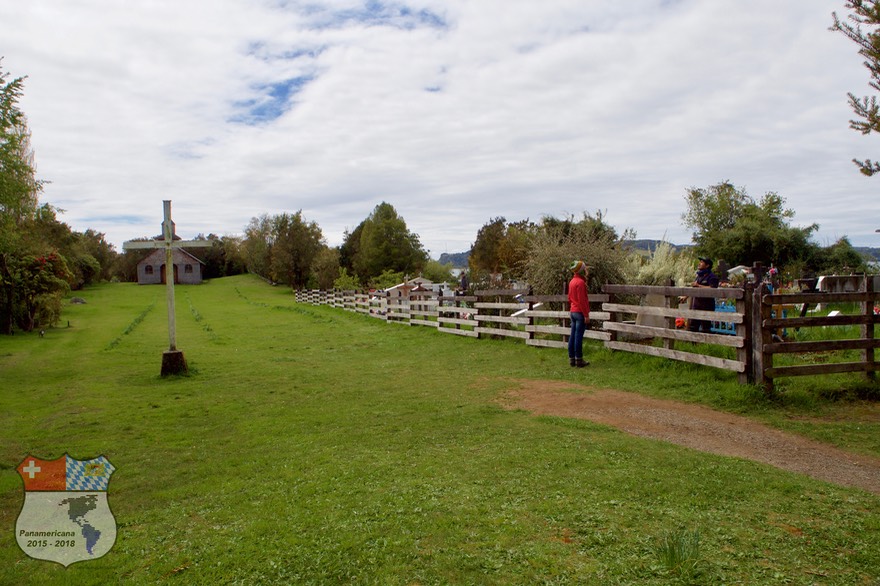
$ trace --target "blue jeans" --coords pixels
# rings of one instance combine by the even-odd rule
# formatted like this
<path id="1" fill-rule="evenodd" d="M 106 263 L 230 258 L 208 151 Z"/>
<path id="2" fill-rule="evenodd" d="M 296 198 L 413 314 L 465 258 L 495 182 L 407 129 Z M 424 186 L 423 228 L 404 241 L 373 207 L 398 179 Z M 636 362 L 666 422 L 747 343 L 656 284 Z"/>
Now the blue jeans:
<path id="1" fill-rule="evenodd" d="M 571 330 L 568 343 L 568 354 L 570 359 L 583 358 L 583 353 L 582 347 L 583 343 L 583 337 L 586 330 L 586 322 L 584 314 L 580 312 L 570 312 Z"/>

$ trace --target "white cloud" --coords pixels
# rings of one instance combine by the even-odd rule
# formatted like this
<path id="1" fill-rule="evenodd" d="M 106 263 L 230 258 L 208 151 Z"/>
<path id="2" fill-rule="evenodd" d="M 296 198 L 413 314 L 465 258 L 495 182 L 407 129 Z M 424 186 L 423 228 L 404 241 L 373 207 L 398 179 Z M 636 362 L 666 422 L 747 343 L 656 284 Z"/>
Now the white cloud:
<path id="1" fill-rule="evenodd" d="M 392 203 L 433 255 L 466 250 L 483 224 L 497 215 L 512 220 L 602 210 L 617 229 L 635 228 L 639 237 L 690 240 L 680 221 L 686 188 L 730 180 L 756 197 L 776 190 L 796 212 L 795 224 L 821 224 L 820 241 L 848 235 L 855 244 L 878 246 L 877 180 L 861 177 L 849 159 L 870 157 L 879 143 L 849 130 L 845 92 L 868 93 L 867 74 L 853 44 L 828 30 L 833 7 L 820 0 L 767 3 L 756 0 L 602 2 L 578 0 L 514 1 L 419 0 L 390 2 L 166 1 L 120 5 L 104 0 L 72 4 L 58 0 L 32 0 L 2 5 L 4 71 L 28 76 L 22 106 L 29 118 L 40 177 L 50 180 L 42 199 L 67 210 L 63 218 L 77 230 L 96 228 L 119 247 L 124 239 L 159 233 L 162 199 L 171 199 L 180 235 L 240 233 L 253 215 L 300 211 L 321 226 L 330 244 L 337 244 L 383 200 Z"/>

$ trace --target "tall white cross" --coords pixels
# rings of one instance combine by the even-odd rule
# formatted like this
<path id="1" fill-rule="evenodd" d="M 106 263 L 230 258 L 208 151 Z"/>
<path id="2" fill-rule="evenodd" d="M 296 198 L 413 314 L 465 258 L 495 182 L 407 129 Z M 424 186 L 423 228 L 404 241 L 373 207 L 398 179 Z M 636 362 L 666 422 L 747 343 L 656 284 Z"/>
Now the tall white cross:
<path id="1" fill-rule="evenodd" d="M 169 341 L 170 351 L 176 351 L 176 336 L 175 313 L 173 248 L 212 247 L 212 242 L 205 240 L 192 240 L 188 241 L 176 240 L 175 225 L 171 218 L 171 200 L 163 200 L 164 218 L 162 225 L 162 238 L 148 241 L 127 241 L 123 243 L 123 250 L 146 249 L 166 249 L 165 275 L 168 313 Z"/>

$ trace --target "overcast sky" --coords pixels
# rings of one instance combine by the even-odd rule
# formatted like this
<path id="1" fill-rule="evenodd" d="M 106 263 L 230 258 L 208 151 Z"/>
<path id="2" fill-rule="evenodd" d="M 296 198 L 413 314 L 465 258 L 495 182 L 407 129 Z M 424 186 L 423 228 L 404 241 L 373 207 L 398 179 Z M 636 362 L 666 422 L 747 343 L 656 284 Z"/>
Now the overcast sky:
<path id="1" fill-rule="evenodd" d="M 510 221 L 601 212 L 619 232 L 632 227 L 639 237 L 689 243 L 691 235 L 681 224 L 686 189 L 730 181 L 757 199 L 770 190 L 779 193 L 796 212 L 793 225 L 820 224 L 816 240 L 825 246 L 846 235 L 854 245 L 880 247 L 880 179 L 861 176 L 851 158 L 880 158 L 880 137 L 851 131 L 846 92 L 869 95 L 868 74 L 853 42 L 830 30 L 832 10 L 844 15 L 843 0 L 631 0 L 406 0 L 389 2 L 344 0 L 158 0 L 127 2 L 104 0 L 23 0 L 0 2 L 0 53 L 3 69 L 13 77 L 27 76 L 21 107 L 28 117 L 39 177 L 49 182 L 40 201 L 66 210 L 61 218 L 75 230 L 96 229 L 120 250 L 123 240 L 160 234 L 162 200 L 170 199 L 179 236 L 242 234 L 251 217 L 299 211 L 320 226 L 329 245 L 336 245 L 383 201 L 393 205 L 432 256 L 468 250 L 481 226 L 499 215 Z"/>

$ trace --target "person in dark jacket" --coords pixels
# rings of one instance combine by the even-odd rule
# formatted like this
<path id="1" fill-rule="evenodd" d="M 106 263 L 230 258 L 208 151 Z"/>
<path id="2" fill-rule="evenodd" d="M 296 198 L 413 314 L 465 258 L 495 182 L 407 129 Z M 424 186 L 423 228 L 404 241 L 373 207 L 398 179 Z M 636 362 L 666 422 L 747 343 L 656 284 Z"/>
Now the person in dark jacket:
<path id="1" fill-rule="evenodd" d="M 568 297 L 570 309 L 571 330 L 568 343 L 568 353 L 571 367 L 584 367 L 590 363 L 583 359 L 583 337 L 589 323 L 589 301 L 586 282 L 588 267 L 583 260 L 576 260 L 568 268 L 574 273 L 568 285 Z"/>
<path id="2" fill-rule="evenodd" d="M 719 279 L 712 271 L 713 261 L 705 257 L 700 257 L 695 279 L 691 286 L 698 288 L 717 288 L 719 285 Z M 708 297 L 700 297 L 692 296 L 690 302 L 690 309 L 696 310 L 711 311 L 715 311 L 715 299 Z M 688 326 L 689 331 L 694 332 L 699 332 L 710 333 L 711 329 L 711 321 L 707 320 L 691 319 Z"/>

